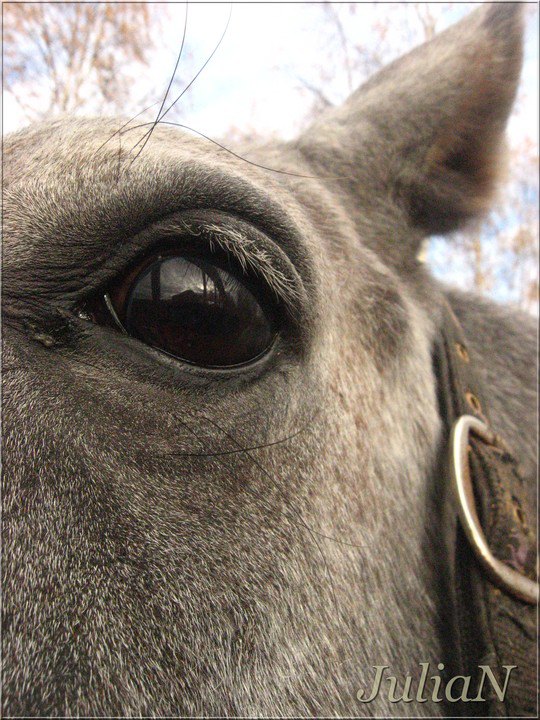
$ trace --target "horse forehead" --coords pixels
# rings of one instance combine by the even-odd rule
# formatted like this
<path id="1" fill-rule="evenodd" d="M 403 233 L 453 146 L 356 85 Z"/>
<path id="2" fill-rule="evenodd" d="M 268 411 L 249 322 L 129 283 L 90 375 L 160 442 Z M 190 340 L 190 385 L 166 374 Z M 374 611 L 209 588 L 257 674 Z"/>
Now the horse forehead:
<path id="1" fill-rule="evenodd" d="M 127 140 L 121 122 L 69 118 L 37 125 L 7 137 L 4 150 L 4 201 L 8 216 L 17 218 L 14 234 L 21 236 L 26 226 L 39 218 L 49 218 L 51 226 L 58 227 L 69 216 L 89 219 L 92 214 L 104 213 L 112 217 L 133 204 L 139 213 L 167 197 L 190 196 L 194 206 L 204 206 L 206 197 L 211 206 L 229 205 L 244 211 L 248 217 L 270 213 L 277 223 L 296 227 L 305 240 L 307 253 L 317 245 L 317 220 L 304 201 L 302 181 L 288 182 L 278 175 L 175 128 L 157 126 L 148 142 L 140 130 Z M 322 191 L 310 186 L 308 196 L 322 196 Z"/>
<path id="2" fill-rule="evenodd" d="M 132 134 L 117 122 L 71 118 L 65 118 L 57 121 L 37 124 L 7 137 L 4 142 L 4 188 L 8 188 L 12 183 L 45 174 L 49 182 L 57 175 L 84 175 L 114 179 L 121 160 L 124 172 L 126 165 L 136 168 L 152 165 L 158 157 L 162 163 L 165 155 L 171 159 L 180 158 L 187 160 L 191 157 L 200 159 L 211 156 L 196 139 L 172 128 L 156 128 L 149 139 L 145 141 L 142 127 Z"/>

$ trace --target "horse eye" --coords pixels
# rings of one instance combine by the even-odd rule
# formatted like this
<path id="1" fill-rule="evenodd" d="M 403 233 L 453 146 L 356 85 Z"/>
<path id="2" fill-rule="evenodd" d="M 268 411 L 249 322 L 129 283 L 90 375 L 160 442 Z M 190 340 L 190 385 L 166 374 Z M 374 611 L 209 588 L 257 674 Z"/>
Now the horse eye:
<path id="1" fill-rule="evenodd" d="M 275 323 L 270 310 L 248 278 L 242 279 L 221 267 L 198 258 L 159 255 L 129 274 L 120 285 L 105 296 L 105 302 L 116 323 L 129 335 L 155 348 L 186 362 L 205 367 L 224 368 L 252 362 L 269 350 L 275 337 Z"/>

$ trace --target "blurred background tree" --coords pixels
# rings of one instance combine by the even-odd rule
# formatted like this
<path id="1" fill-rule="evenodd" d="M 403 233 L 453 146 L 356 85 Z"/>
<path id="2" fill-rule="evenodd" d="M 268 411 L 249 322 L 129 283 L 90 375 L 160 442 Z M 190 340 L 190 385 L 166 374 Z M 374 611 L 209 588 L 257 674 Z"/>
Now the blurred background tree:
<path id="1" fill-rule="evenodd" d="M 4 90 L 11 94 L 29 120 L 39 120 L 60 114 L 81 111 L 111 114 L 125 114 L 135 99 L 138 109 L 149 98 L 140 96 L 141 71 L 150 66 L 166 14 L 166 4 L 74 2 L 62 3 L 39 2 L 35 3 L 3 3 L 3 73 Z M 153 92 L 151 103 L 156 100 Z"/>
<path id="2" fill-rule="evenodd" d="M 232 21 L 219 53 L 167 119 L 186 121 L 212 137 L 226 138 L 225 144 L 247 139 L 254 141 L 294 135 L 326 108 L 341 102 L 374 72 L 474 9 L 476 3 L 323 3 L 280 5 L 234 5 Z M 3 3 L 4 98 L 17 103 L 21 124 L 66 112 L 133 115 L 162 98 L 182 39 L 186 8 L 182 3 L 8 3 Z M 431 237 L 423 255 L 438 278 L 538 314 L 538 121 L 530 116 L 531 88 L 538 85 L 537 56 L 534 77 L 523 84 L 510 122 L 508 177 L 487 220 L 449 238 Z M 173 100 L 209 57 L 227 22 L 228 5 L 190 4 L 186 48 L 170 95 Z M 525 6 L 528 35 L 538 37 L 538 6 Z M 158 109 L 152 108 L 148 120 Z"/>
<path id="3" fill-rule="evenodd" d="M 325 2 L 320 5 L 323 62 L 314 70 L 315 79 L 299 78 L 301 86 L 314 95 L 311 113 L 316 114 L 326 107 L 340 103 L 371 75 L 413 47 L 433 38 L 440 28 L 442 21 L 452 8 L 453 3 L 391 3 L 384 9 L 377 3 L 337 3 Z M 363 32 L 359 32 L 359 25 L 363 25 Z M 328 94 L 330 88 L 333 94 Z"/>

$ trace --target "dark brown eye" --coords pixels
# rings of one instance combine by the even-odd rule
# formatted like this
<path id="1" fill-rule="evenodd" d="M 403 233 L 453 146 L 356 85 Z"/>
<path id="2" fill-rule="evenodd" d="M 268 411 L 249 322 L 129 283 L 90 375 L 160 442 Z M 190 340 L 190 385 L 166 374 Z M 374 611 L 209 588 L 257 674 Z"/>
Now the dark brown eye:
<path id="1" fill-rule="evenodd" d="M 127 278 L 120 288 L 105 297 L 110 303 L 109 308 L 116 316 L 126 333 L 153 347 L 182 360 L 199 366 L 221 368 L 249 363 L 262 355 L 270 348 L 275 336 L 275 325 L 271 313 L 247 278 L 243 281 L 224 268 L 199 258 L 169 255 L 157 257 Z"/>

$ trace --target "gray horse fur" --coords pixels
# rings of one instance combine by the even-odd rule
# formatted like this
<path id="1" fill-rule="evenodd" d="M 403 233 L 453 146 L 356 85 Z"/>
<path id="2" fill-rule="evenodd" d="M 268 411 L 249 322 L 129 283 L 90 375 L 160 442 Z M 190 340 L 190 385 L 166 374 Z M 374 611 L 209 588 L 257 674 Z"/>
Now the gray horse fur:
<path id="1" fill-rule="evenodd" d="M 501 163 L 505 124 L 514 99 L 521 65 L 522 21 L 519 5 L 487 5 L 374 76 L 342 106 L 323 115 L 296 140 L 250 149 L 249 160 L 290 174 L 260 169 L 176 128 L 159 125 L 136 162 L 128 152 L 145 128 L 116 134 L 118 120 L 67 118 L 30 127 L 4 140 L 3 370 L 4 374 L 3 599 L 4 715 L 208 716 L 441 715 L 450 711 L 440 703 L 359 703 L 356 691 L 370 687 L 374 664 L 387 665 L 400 682 L 423 662 L 446 661 L 444 571 L 434 484 L 443 442 L 431 356 L 445 296 L 461 320 L 474 358 L 488 385 L 491 418 L 533 478 L 535 457 L 535 325 L 529 317 L 439 285 L 416 258 L 424 237 L 453 230 L 488 208 Z M 207 236 L 256 269 L 289 309 L 276 346 L 267 358 L 241 371 L 208 371 L 180 363 L 79 313 L 90 294 L 105 285 L 159 237 L 188 232 L 207 248 Z"/>

